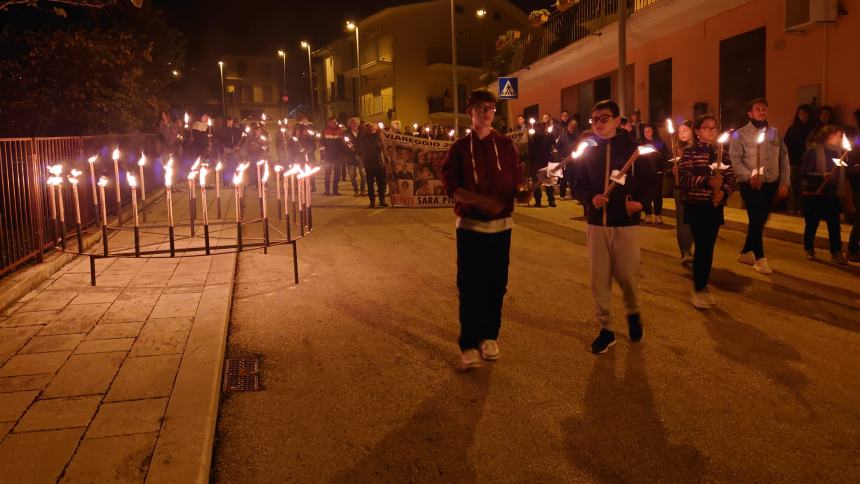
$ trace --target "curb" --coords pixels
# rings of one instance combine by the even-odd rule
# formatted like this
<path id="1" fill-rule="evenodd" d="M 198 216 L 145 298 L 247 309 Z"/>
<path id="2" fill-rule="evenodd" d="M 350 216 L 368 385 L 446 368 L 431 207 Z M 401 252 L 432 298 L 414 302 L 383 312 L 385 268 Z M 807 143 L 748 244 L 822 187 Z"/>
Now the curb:
<path id="1" fill-rule="evenodd" d="M 16 302 L 21 298 L 36 288 L 69 263 L 75 260 L 80 254 L 52 250 L 45 254 L 43 262 L 22 268 L 0 282 L 0 311 L 4 310 Z M 88 234 L 84 240 L 85 250 L 89 250 L 101 241 L 101 231 Z M 144 206 L 148 207 L 161 197 L 165 189 L 162 188 L 151 196 Z M 130 215 L 132 207 L 128 207 L 126 212 Z M 75 243 L 67 241 L 67 243 Z"/>
<path id="2" fill-rule="evenodd" d="M 235 272 L 238 262 L 239 252 L 232 254 L 231 275 L 228 285 L 205 286 L 198 307 L 211 308 L 202 314 L 199 310 L 195 316 L 164 417 L 145 482 L 160 483 L 166 482 L 207 484 L 210 479 L 211 462 L 220 403 L 222 378 L 235 279 Z"/>

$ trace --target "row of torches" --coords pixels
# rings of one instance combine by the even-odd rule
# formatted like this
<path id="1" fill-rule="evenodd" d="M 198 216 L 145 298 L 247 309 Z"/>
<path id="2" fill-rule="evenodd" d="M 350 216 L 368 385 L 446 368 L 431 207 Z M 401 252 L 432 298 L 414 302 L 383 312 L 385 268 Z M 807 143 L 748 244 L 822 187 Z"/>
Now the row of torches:
<path id="1" fill-rule="evenodd" d="M 290 194 L 294 194 L 294 199 L 303 234 L 305 226 L 311 228 L 311 190 L 310 177 L 318 172 L 321 168 L 295 164 L 285 172 L 283 166 L 275 164 L 276 188 L 276 197 L 278 201 L 278 218 L 281 219 L 281 209 L 287 214 L 287 232 L 290 239 Z M 196 201 L 196 186 L 199 183 L 206 254 L 210 254 L 209 235 L 209 218 L 206 183 L 210 168 L 199 157 L 192 166 L 188 175 L 190 228 L 191 236 L 195 235 Z M 63 186 L 63 165 L 56 164 L 48 167 L 50 175 L 48 181 L 51 219 L 65 228 L 65 208 L 62 194 Z M 107 235 L 108 224 L 105 189 L 109 182 L 107 177 L 102 176 L 96 181 L 94 166 L 98 156 L 94 156 L 88 159 L 94 204 L 100 215 L 99 220 L 102 227 L 104 255 L 108 256 Z M 269 161 L 261 160 L 256 163 L 258 192 L 261 214 L 264 224 L 264 246 L 268 247 L 268 207 L 266 194 L 270 175 Z M 241 233 L 245 181 L 244 174 L 251 163 L 245 162 L 238 165 L 232 178 L 236 213 L 238 248 L 242 248 Z M 174 220 L 173 207 L 174 159 L 170 157 L 164 167 L 164 177 L 171 257 L 174 255 Z M 126 181 L 131 190 L 132 213 L 136 256 L 140 255 L 139 231 L 140 223 L 137 194 L 138 178 L 132 171 L 126 171 Z M 79 252 L 83 252 L 81 217 L 78 189 L 78 177 L 83 173 L 73 168 L 66 178 L 72 187 Z M 122 200 L 120 190 L 119 149 L 114 149 L 112 155 L 116 185 L 117 216 L 120 217 Z M 217 217 L 221 218 L 221 173 L 224 165 L 219 161 L 214 168 Z M 141 201 L 146 201 L 144 170 L 147 160 L 143 153 L 137 163 L 139 170 Z M 61 245 L 65 248 L 65 236 L 60 236 Z M 281 205 L 281 183 L 283 183 L 283 205 Z M 146 222 L 146 212 L 144 208 L 143 217 Z"/>

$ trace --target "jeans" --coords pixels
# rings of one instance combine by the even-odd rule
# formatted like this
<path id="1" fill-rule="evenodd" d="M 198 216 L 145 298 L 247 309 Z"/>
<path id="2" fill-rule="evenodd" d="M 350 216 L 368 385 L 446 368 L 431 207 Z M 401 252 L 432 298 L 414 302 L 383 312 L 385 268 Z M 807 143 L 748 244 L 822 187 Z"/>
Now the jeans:
<path id="1" fill-rule="evenodd" d="M 790 181 L 789 210 L 793 213 L 801 212 L 802 201 L 801 188 L 802 178 L 800 165 L 791 165 L 790 170 Z"/>
<path id="2" fill-rule="evenodd" d="M 508 280 L 508 273 L 511 238 L 511 230 L 490 234 L 458 229 L 456 233 L 457 239 L 457 285 L 459 293 L 459 315 L 461 331 L 459 339 L 460 350 L 479 348 L 480 340 L 497 339 L 500 331 L 502 306 Z"/>
<path id="3" fill-rule="evenodd" d="M 325 181 L 324 193 L 327 194 L 331 193 L 336 195 L 338 192 L 338 186 L 340 179 L 341 170 L 342 168 L 341 163 L 337 162 L 326 163 L 324 167 L 324 183 Z"/>
<path id="4" fill-rule="evenodd" d="M 348 164 L 347 168 L 348 168 L 350 179 L 355 193 L 359 193 L 364 196 L 366 189 L 365 170 L 362 166 L 353 164 Z M 361 181 L 357 182 L 356 174 L 358 174 L 360 180 Z"/>
<path id="5" fill-rule="evenodd" d="M 756 259 L 760 259 L 764 257 L 763 241 L 763 230 L 770 213 L 778 187 L 779 182 L 764 182 L 759 190 L 754 189 L 747 183 L 740 183 L 740 190 L 742 198 L 745 204 L 748 217 L 748 228 L 744 246 L 741 252 L 745 253 L 750 251 L 754 253 Z"/>
<path id="6" fill-rule="evenodd" d="M 814 250 L 814 243 L 820 220 L 824 220 L 827 223 L 830 252 L 833 253 L 841 252 L 841 231 L 839 217 L 841 200 L 837 198 L 814 195 L 805 195 L 803 199 L 803 209 L 805 221 L 804 238 L 804 250 Z"/>
<path id="7" fill-rule="evenodd" d="M 367 182 L 367 194 L 372 204 L 375 203 L 374 188 L 374 182 L 376 185 L 380 204 L 385 202 L 386 173 L 384 167 L 374 169 L 366 170 Z"/>
<path id="8" fill-rule="evenodd" d="M 723 222 L 723 206 L 715 207 L 710 203 L 685 204 L 685 212 L 696 247 L 693 262 L 693 269 L 694 289 L 698 292 L 703 290 L 707 287 L 712 266 L 715 245 L 720 227 Z"/>
<path id="9" fill-rule="evenodd" d="M 691 254 L 693 243 L 693 236 L 690 227 L 685 221 L 685 206 L 681 199 L 681 194 L 680 189 L 676 188 L 673 191 L 676 210 L 676 235 L 679 249 L 682 257 Z"/>

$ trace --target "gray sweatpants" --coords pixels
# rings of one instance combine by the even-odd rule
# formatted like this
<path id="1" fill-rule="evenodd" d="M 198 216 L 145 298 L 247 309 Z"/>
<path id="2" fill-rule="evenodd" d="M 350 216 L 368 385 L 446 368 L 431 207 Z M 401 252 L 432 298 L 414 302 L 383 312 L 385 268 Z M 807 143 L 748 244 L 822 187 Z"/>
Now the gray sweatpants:
<path id="1" fill-rule="evenodd" d="M 594 300 L 597 319 L 603 328 L 612 330 L 610 311 L 612 295 L 612 280 L 617 281 L 622 289 L 627 315 L 639 312 L 638 289 L 638 280 L 640 265 L 639 226 L 617 227 L 606 227 L 588 224 L 587 229 L 587 246 L 589 255 L 591 287 Z"/>

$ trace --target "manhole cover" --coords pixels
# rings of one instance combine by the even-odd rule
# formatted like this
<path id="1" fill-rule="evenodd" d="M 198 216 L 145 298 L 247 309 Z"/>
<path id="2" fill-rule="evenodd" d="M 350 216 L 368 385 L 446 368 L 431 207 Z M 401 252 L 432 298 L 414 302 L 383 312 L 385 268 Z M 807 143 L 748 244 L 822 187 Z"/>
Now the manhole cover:
<path id="1" fill-rule="evenodd" d="M 258 367 L 258 360 L 255 358 L 237 358 L 233 359 L 227 359 L 224 384 L 224 392 L 256 391 L 259 390 Z"/>

